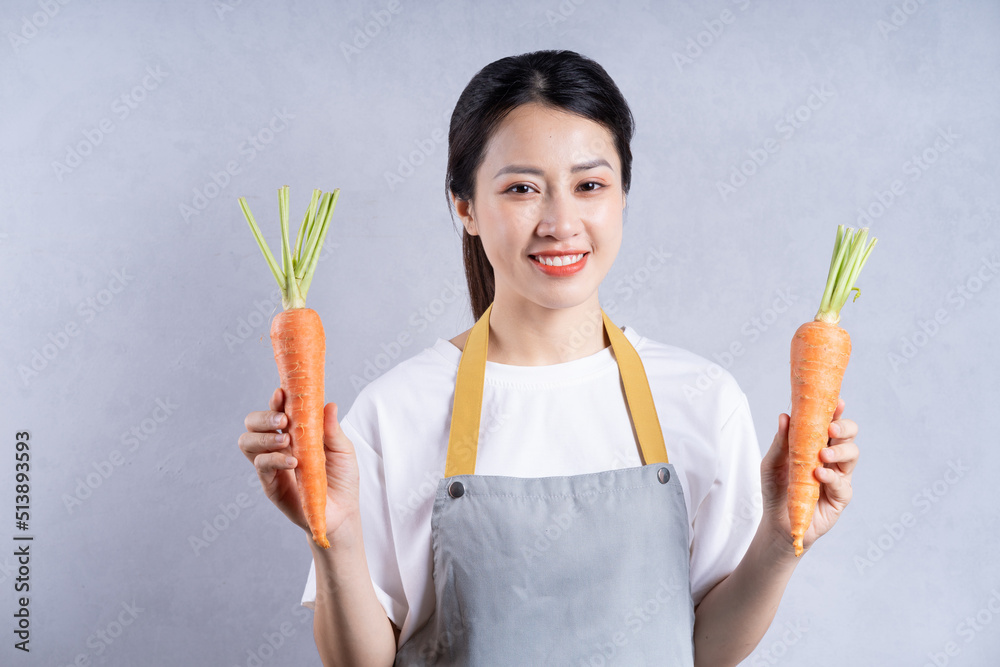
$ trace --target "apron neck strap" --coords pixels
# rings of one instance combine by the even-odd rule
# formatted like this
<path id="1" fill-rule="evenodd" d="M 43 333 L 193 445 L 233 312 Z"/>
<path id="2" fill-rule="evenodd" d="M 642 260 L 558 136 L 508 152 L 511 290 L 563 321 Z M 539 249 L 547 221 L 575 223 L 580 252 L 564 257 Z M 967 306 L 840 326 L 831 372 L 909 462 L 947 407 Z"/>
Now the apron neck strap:
<path id="1" fill-rule="evenodd" d="M 489 333 L 489 319 L 492 308 L 492 303 L 473 327 L 461 355 L 457 376 L 445 472 L 445 477 L 475 473 Z M 663 436 L 643 365 L 638 354 L 620 329 L 615 326 L 602 309 L 603 326 L 609 337 L 614 356 L 618 364 L 628 409 L 638 441 L 644 464 L 668 462 Z"/>

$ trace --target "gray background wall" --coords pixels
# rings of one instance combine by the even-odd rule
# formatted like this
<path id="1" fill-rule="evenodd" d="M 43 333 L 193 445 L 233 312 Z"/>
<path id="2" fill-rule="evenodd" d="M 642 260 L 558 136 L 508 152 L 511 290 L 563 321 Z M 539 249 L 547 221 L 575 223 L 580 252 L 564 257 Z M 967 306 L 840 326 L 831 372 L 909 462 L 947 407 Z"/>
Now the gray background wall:
<path id="1" fill-rule="evenodd" d="M 442 196 L 447 118 L 463 86 L 479 68 L 498 57 L 541 48 L 572 48 L 598 59 L 618 82 L 636 113 L 635 176 L 621 254 L 601 293 L 607 308 L 644 335 L 696 351 L 731 371 L 748 394 L 763 449 L 788 405 L 787 350 L 793 330 L 816 313 L 836 224 L 869 224 L 880 242 L 860 280 L 863 296 L 843 313 L 855 347 L 843 390 L 849 415 L 862 426 L 855 499 L 838 526 L 801 562 L 772 627 L 746 665 L 984 665 L 1000 657 L 1000 576 L 998 547 L 995 329 L 1000 296 L 997 238 L 999 7 L 995 2 L 850 1 L 830 3 L 736 1 L 607 3 L 573 0 L 532 3 L 360 2 L 72 2 L 15 0 L 2 5 L 0 241 L 3 282 L 1 478 L 0 663 L 43 665 L 318 665 L 308 613 L 297 606 L 310 560 L 304 536 L 269 504 L 236 444 L 246 412 L 263 408 L 278 379 L 266 333 L 275 287 L 235 201 L 245 194 L 273 245 L 277 240 L 275 189 L 290 184 L 295 225 L 314 187 L 343 190 L 309 304 L 324 316 L 328 339 L 327 398 L 349 407 L 365 377 L 471 325 L 456 232 Z M 14 651 L 14 449 L 18 430 L 31 437 L 31 653 Z"/>

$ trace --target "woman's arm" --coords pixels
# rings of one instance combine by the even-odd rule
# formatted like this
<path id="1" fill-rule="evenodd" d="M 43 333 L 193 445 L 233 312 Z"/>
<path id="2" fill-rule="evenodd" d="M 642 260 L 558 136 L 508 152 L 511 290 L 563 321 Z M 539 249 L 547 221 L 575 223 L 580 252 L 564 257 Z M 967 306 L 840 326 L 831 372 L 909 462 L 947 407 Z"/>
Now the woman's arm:
<path id="1" fill-rule="evenodd" d="M 314 637 L 323 664 L 329 667 L 335 665 L 392 665 L 396 654 L 398 631 L 391 623 L 376 596 L 369 572 L 362 539 L 360 517 L 347 519 L 330 541 L 331 547 L 325 550 L 308 537 L 315 562 L 317 583 L 314 622 Z"/>
<path id="2" fill-rule="evenodd" d="M 695 610 L 694 651 L 696 665 L 718 667 L 737 664 L 751 653 L 769 628 L 788 582 L 798 562 L 792 546 L 786 499 L 787 487 L 788 415 L 779 416 L 779 428 L 771 447 L 761 464 L 762 489 L 764 498 L 764 513 L 759 527 L 745 555 L 735 570 L 707 593 Z M 820 497 L 812 523 L 805 536 L 805 546 L 807 550 L 816 539 L 831 528 L 851 498 L 851 476 L 858 457 L 858 449 L 853 439 L 857 432 L 857 425 L 849 419 L 839 419 L 845 405 L 840 401 L 830 428 L 830 444 L 820 455 L 825 465 L 815 473 L 822 484 Z"/>

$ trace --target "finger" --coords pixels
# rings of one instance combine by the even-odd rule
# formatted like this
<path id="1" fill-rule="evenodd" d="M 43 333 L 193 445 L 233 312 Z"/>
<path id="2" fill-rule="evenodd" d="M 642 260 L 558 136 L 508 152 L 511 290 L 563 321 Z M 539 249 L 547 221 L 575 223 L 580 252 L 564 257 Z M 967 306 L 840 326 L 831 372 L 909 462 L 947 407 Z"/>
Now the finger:
<path id="1" fill-rule="evenodd" d="M 265 481 L 268 485 L 273 480 L 276 473 L 282 470 L 290 470 L 295 468 L 297 464 L 296 459 L 284 453 L 275 452 L 262 454 L 257 455 L 254 460 L 254 464 L 262 481 Z"/>
<path id="2" fill-rule="evenodd" d="M 837 420 L 842 414 L 845 408 L 845 403 L 842 398 L 838 397 L 838 403 L 832 416 L 832 420 Z"/>
<path id="3" fill-rule="evenodd" d="M 283 411 L 284 397 L 283 391 L 279 385 L 273 393 L 269 403 L 269 406 L 272 411 L 281 412 Z"/>
<path id="4" fill-rule="evenodd" d="M 857 444 L 852 441 L 848 441 L 840 444 L 829 446 L 820 451 L 820 459 L 828 467 L 834 468 L 845 474 L 850 474 L 856 465 L 860 452 Z"/>
<path id="5" fill-rule="evenodd" d="M 858 426 L 853 420 L 847 419 L 838 419 L 830 423 L 828 434 L 831 441 L 834 443 L 847 441 L 852 439 L 858 434 Z"/>
<path id="6" fill-rule="evenodd" d="M 240 435 L 239 444 L 240 448 L 244 453 L 252 462 L 257 455 L 265 453 L 270 453 L 290 446 L 290 438 L 288 434 L 282 433 L 254 433 L 248 432 Z"/>
<path id="7" fill-rule="evenodd" d="M 287 427 L 287 418 L 283 412 L 273 411 L 255 411 L 248 414 L 245 420 L 245 426 L 248 432 L 257 432 L 262 433 L 273 432 L 279 429 Z"/>
<path id="8" fill-rule="evenodd" d="M 254 462 L 265 495 L 274 503 L 291 519 L 298 524 L 302 526 L 301 519 L 296 513 L 302 509 L 298 498 L 294 469 L 298 465 L 295 458 L 282 453 L 258 454 Z"/>
<path id="9" fill-rule="evenodd" d="M 826 498 L 835 508 L 841 509 L 849 503 L 853 493 L 849 476 L 825 467 L 817 467 L 814 473 L 817 479 L 823 484 L 822 488 Z"/>

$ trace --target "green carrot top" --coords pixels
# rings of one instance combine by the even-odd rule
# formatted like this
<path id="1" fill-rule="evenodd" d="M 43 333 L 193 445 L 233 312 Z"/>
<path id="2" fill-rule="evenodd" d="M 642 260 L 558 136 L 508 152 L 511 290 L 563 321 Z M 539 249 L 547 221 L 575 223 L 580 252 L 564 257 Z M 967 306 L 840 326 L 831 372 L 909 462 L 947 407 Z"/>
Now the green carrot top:
<path id="1" fill-rule="evenodd" d="M 300 226 L 293 249 L 289 243 L 289 188 L 287 184 L 278 190 L 280 223 L 282 239 L 282 261 L 279 267 L 251 213 L 245 198 L 239 197 L 239 203 L 257 242 L 281 290 L 283 309 L 305 308 L 305 299 L 316 268 L 332 214 L 339 196 L 339 188 L 325 194 L 316 188 L 313 193 L 310 205 Z"/>
<path id="2" fill-rule="evenodd" d="M 839 225 L 827 281 L 820 308 L 814 320 L 837 324 L 840 319 L 840 311 L 847 301 L 851 291 L 855 291 L 855 301 L 860 294 L 860 289 L 854 286 L 860 272 L 877 241 L 874 236 L 867 245 L 868 228 L 855 229 Z"/>

